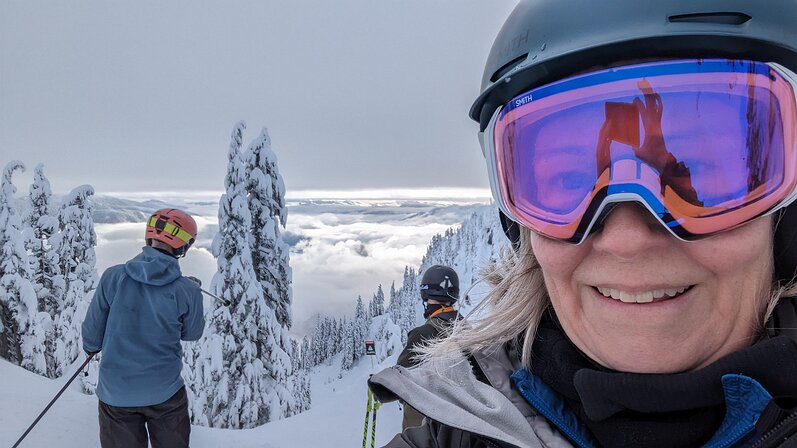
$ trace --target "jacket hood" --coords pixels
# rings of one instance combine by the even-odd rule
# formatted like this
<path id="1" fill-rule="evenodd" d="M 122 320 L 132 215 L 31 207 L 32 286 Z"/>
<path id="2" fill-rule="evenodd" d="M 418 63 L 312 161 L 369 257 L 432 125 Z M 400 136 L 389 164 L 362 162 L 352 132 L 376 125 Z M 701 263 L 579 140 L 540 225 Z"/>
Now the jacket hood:
<path id="1" fill-rule="evenodd" d="M 544 446 L 538 434 L 539 425 L 548 426 L 512 387 L 510 376 L 513 366 L 503 347 L 497 346 L 479 353 L 474 353 L 473 357 L 491 384 L 483 383 L 473 374 L 471 364 L 467 357 L 426 362 L 410 369 L 399 366 L 389 367 L 370 378 L 369 386 L 380 401 L 387 402 L 400 399 L 430 418 L 443 424 L 511 444 L 521 448 L 537 448 Z M 569 446 L 566 442 L 559 445 L 555 444 L 549 446 Z"/>
<path id="2" fill-rule="evenodd" d="M 170 284 L 182 276 L 179 265 L 178 260 L 171 256 L 161 252 L 151 247 L 144 247 L 141 253 L 132 259 L 125 263 L 125 272 L 133 279 L 137 281 L 148 285 L 159 286 Z"/>

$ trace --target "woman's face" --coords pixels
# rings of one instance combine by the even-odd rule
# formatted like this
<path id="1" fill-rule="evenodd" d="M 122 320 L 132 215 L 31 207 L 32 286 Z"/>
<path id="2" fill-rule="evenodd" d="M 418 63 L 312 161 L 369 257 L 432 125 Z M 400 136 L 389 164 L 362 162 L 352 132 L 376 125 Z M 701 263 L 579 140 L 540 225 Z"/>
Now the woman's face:
<path id="1" fill-rule="evenodd" d="M 592 235 L 581 245 L 565 243 L 532 233 L 532 248 L 541 265 L 552 304 L 567 335 L 583 353 L 603 366 L 620 371 L 644 373 L 667 373 L 691 370 L 705 366 L 721 357 L 751 344 L 758 325 L 758 318 L 768 295 L 772 268 L 771 259 L 772 217 L 761 218 L 733 230 L 696 242 L 683 242 L 670 235 L 647 210 L 636 204 L 621 204 L 609 214 L 601 231 Z"/>

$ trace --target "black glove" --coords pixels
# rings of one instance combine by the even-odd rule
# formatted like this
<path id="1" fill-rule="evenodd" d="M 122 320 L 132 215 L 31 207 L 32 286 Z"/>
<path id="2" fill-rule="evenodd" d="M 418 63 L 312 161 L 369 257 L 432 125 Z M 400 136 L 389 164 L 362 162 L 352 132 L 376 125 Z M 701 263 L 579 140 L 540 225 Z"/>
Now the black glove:
<path id="1" fill-rule="evenodd" d="M 202 283 L 201 282 L 198 278 L 191 276 L 189 276 L 185 277 L 192 281 L 196 283 L 197 285 L 201 287 Z"/>

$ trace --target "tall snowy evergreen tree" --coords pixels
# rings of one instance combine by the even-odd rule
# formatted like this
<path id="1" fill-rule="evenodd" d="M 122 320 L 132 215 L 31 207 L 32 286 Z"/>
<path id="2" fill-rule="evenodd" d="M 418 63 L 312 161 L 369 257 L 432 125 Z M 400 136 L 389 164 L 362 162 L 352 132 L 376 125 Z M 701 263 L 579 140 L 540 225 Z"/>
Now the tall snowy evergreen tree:
<path id="1" fill-rule="evenodd" d="M 219 215 L 219 231 L 213 240 L 213 254 L 217 258 L 218 270 L 211 283 L 213 293 L 229 301 L 229 307 L 223 307 L 217 301 L 206 313 L 207 327 L 202 339 L 194 346 L 186 360 L 193 372 L 189 381 L 192 397 L 192 422 L 208 426 L 230 428 L 251 428 L 283 417 L 302 408 L 293 395 L 289 378 L 293 373 L 292 361 L 285 348 L 290 349 L 274 309 L 269 307 L 253 263 L 253 239 L 249 236 L 260 230 L 253 227 L 253 217 L 249 207 L 247 165 L 241 152 L 244 123 L 239 121 L 234 128 L 228 154 L 228 170 L 225 180 L 225 193 L 220 200 Z"/>
<path id="2" fill-rule="evenodd" d="M 54 319 L 59 308 L 53 291 L 53 278 L 59 274 L 57 252 L 52 245 L 51 238 L 55 235 L 59 228 L 57 213 L 53 213 L 51 201 L 52 194 L 50 184 L 43 172 L 43 164 L 38 164 L 35 169 L 34 180 L 29 189 L 27 212 L 25 216 L 26 229 L 25 234 L 25 244 L 30 257 L 32 278 L 32 282 L 37 295 L 39 311 L 45 311 Z"/>
<path id="3" fill-rule="evenodd" d="M 61 275 L 57 248 L 53 246 L 52 240 L 59 230 L 58 214 L 53 212 L 51 201 L 52 194 L 49 182 L 43 172 L 43 164 L 38 164 L 35 169 L 34 180 L 29 189 L 28 204 L 24 220 L 26 227 L 24 233 L 25 244 L 30 258 L 31 281 L 37 296 L 38 310 L 47 314 L 40 315 L 37 323 L 39 330 L 47 336 L 43 343 L 44 347 L 39 349 L 44 351 L 46 363 L 46 376 L 53 377 L 57 376 L 56 362 L 54 355 L 56 348 L 56 339 L 54 335 L 54 324 L 58 319 L 61 309 L 62 297 L 57 296 L 54 286 L 53 281 Z"/>
<path id="4" fill-rule="evenodd" d="M 261 133 L 249 146 L 245 154 L 248 205 L 252 220 L 251 242 L 253 267 L 257 279 L 261 286 L 267 306 L 275 313 L 279 327 L 274 327 L 273 342 L 277 346 L 275 350 L 267 349 L 268 359 L 263 360 L 269 373 L 278 381 L 286 385 L 287 391 L 278 390 L 282 402 L 295 404 L 286 406 L 284 415 L 289 416 L 306 409 L 300 401 L 293 399 L 302 393 L 293 388 L 302 387 L 303 380 L 299 378 L 290 378 L 291 375 L 305 375 L 290 365 L 284 365 L 285 355 L 292 357 L 293 351 L 287 331 L 292 325 L 291 305 L 292 297 L 291 279 L 292 273 L 289 262 L 289 248 L 282 238 L 279 228 L 285 226 L 287 219 L 287 210 L 284 199 L 285 191 L 284 183 L 278 169 L 276 156 L 271 149 L 271 140 L 266 128 L 262 128 Z"/>
<path id="5" fill-rule="evenodd" d="M 275 312 L 280 325 L 289 329 L 292 323 L 291 308 L 292 293 L 291 288 L 291 269 L 289 265 L 289 248 L 280 235 L 280 226 L 284 227 L 287 220 L 287 210 L 284 199 L 285 189 L 283 180 L 278 170 L 276 157 L 271 148 L 271 140 L 265 127 L 260 134 L 250 145 L 245 154 L 248 202 L 253 224 L 252 259 L 255 272 L 264 290 L 267 303 Z"/>
<path id="6" fill-rule="evenodd" d="M 370 319 L 365 310 L 361 296 L 358 296 L 358 299 L 355 310 L 354 327 L 355 346 L 354 355 L 354 361 L 358 360 L 365 355 L 365 350 L 364 341 L 366 340 L 368 331 L 370 324 Z"/>
<path id="7" fill-rule="evenodd" d="M 0 184 L 0 356 L 31 371 L 42 374 L 46 373 L 46 361 L 43 351 L 45 335 L 45 330 L 38 324 L 43 316 L 39 316 L 38 305 L 34 288 L 31 282 L 30 265 L 22 234 L 23 229 L 21 217 L 17 211 L 15 195 L 16 189 L 12 182 L 12 176 L 15 171 L 24 171 L 24 165 L 18 161 L 12 161 L 5 166 Z"/>
<path id="8" fill-rule="evenodd" d="M 81 326 L 91 299 L 89 293 L 95 288 L 98 281 L 94 248 L 97 242 L 92 216 L 94 205 L 90 198 L 95 193 L 90 185 L 82 185 L 74 189 L 65 197 L 58 214 L 59 232 L 51 237 L 50 241 L 55 249 L 59 263 L 52 285 L 56 298 L 55 302 L 53 337 L 55 344 L 52 352 L 47 353 L 53 363 L 50 367 L 50 376 L 60 376 L 67 368 L 82 352 L 80 337 Z"/>

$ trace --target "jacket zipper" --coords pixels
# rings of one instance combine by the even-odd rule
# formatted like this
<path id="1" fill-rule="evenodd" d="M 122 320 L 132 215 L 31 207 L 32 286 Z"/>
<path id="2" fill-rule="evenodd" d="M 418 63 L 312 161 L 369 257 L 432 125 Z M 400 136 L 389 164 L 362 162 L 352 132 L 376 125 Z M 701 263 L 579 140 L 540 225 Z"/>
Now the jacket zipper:
<path id="1" fill-rule="evenodd" d="M 753 446 L 753 448 L 758 448 L 763 447 L 765 443 L 779 431 L 787 425 L 793 422 L 797 422 L 797 412 L 790 415 L 774 427 L 758 440 Z"/>

